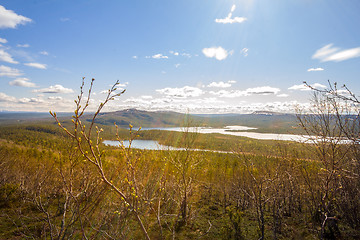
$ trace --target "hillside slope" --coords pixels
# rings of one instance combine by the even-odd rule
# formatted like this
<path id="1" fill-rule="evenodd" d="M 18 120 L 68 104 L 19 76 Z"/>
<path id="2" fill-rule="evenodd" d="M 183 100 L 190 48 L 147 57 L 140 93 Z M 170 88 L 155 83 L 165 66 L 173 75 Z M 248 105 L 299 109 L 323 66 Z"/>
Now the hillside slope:
<path id="1" fill-rule="evenodd" d="M 106 125 L 113 125 L 114 123 L 121 127 L 128 127 L 130 123 L 135 127 L 168 127 L 181 126 L 184 119 L 185 119 L 186 115 L 184 114 L 173 112 L 165 112 L 161 111 L 155 112 L 151 112 L 133 109 L 128 109 L 120 111 L 112 112 L 100 113 L 95 122 Z M 91 121 L 93 118 L 87 118 L 86 121 Z"/>

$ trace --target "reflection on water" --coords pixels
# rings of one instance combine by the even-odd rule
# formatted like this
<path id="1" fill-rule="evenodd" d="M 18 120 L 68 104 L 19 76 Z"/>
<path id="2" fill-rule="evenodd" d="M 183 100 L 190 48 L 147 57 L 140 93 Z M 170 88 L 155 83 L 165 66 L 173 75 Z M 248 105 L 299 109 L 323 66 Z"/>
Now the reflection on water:
<path id="1" fill-rule="evenodd" d="M 139 149 L 154 150 L 185 150 L 181 148 L 177 148 L 169 146 L 162 145 L 157 142 L 158 141 L 150 140 L 133 140 L 131 146 L 131 148 Z M 117 141 L 106 140 L 102 142 L 106 145 L 115 146 L 120 146 L 120 143 Z M 130 141 L 126 140 L 121 143 L 125 146 L 124 147 L 128 148 L 129 146 L 129 142 Z"/>

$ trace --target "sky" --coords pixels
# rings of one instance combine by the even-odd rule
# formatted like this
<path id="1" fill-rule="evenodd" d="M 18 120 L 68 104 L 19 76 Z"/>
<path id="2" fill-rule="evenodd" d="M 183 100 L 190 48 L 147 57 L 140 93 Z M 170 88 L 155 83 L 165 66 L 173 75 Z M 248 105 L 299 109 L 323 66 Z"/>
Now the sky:
<path id="1" fill-rule="evenodd" d="M 327 89 L 329 81 L 340 86 L 344 84 L 359 96 L 360 89 L 360 0 L 192 0 L 156 0 L 152 1 L 138 0 L 125 1 L 117 0 L 1 0 L 0 5 L 0 111 L 70 112 L 75 109 L 74 101 L 79 93 L 82 80 L 85 76 L 85 88 L 89 87 L 90 79 L 95 78 L 89 111 L 93 111 L 105 98 L 108 89 L 118 80 L 119 90 L 126 89 L 125 93 L 108 104 L 103 111 L 115 111 L 130 108 L 152 111 L 171 111 L 195 113 L 250 113 L 256 111 L 294 112 L 295 107 L 308 107 L 312 92 L 303 85 L 304 81 L 319 89 Z"/>

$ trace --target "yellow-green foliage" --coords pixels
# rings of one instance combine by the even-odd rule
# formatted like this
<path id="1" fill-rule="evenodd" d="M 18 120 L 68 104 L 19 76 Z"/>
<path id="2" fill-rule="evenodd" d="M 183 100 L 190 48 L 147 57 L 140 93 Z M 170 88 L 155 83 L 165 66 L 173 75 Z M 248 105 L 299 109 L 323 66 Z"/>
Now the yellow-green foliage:
<path id="1" fill-rule="evenodd" d="M 104 169 L 110 180 L 129 196 L 143 218 L 150 237 L 154 239 L 165 238 L 189 239 L 201 237 L 205 239 L 255 239 L 261 235 L 261 213 L 258 207 L 262 207 L 264 234 L 269 238 L 273 236 L 276 222 L 278 240 L 299 237 L 306 239 L 315 239 L 319 228 L 317 212 L 321 210 L 320 206 L 323 186 L 320 184 L 326 175 L 322 164 L 315 155 L 312 159 L 302 157 L 298 144 L 251 141 L 270 151 L 245 152 L 239 144 L 240 152 L 234 154 L 210 152 L 190 152 L 192 166 L 184 182 L 179 168 L 174 164 L 174 160 L 186 159 L 186 152 L 130 150 L 132 166 L 136 168 L 136 176 L 138 191 L 135 195 L 131 179 L 127 179 L 130 170 L 123 150 L 115 147 L 100 146 L 105 152 Z M 54 234 L 61 231 L 63 218 L 67 231 L 62 233 L 65 237 L 81 238 L 83 234 L 97 238 L 142 238 L 142 234 L 126 203 L 117 197 L 115 193 L 101 181 L 95 168 L 87 163 L 75 150 L 75 145 L 60 133 L 41 133 L 35 128 L 16 132 L 16 128 L 8 127 L 3 133 L 0 147 L 1 173 L 1 238 L 12 238 L 16 236 L 42 238 L 51 235 L 50 225 Z M 187 205 L 188 215 L 187 222 L 179 228 L 177 224 L 183 198 L 181 187 L 191 179 L 191 186 Z M 354 216 L 344 216 L 339 223 L 343 234 L 354 239 L 359 236 Z M 347 201 L 343 184 L 333 196 L 338 204 Z M 37 137 L 40 144 L 34 145 L 21 139 Z M 346 206 L 342 203 L 342 208 L 337 211 L 341 215 Z M 71 186 L 73 196 L 68 195 Z M 47 214 L 49 214 L 51 226 L 48 222 Z M 355 182 L 348 185 L 354 187 Z M 234 146 L 239 143 L 234 140 Z M 64 205 L 67 200 L 66 211 Z M 306 152 L 307 157 L 311 151 Z"/>

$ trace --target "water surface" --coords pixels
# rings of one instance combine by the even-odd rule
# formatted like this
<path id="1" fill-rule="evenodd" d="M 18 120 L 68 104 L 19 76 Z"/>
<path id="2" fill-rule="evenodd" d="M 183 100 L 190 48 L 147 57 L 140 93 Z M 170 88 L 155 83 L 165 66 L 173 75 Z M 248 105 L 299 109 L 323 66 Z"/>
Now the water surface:
<path id="1" fill-rule="evenodd" d="M 185 150 L 181 148 L 177 148 L 169 146 L 159 144 L 158 141 L 152 140 L 133 140 L 131 146 L 131 148 L 139 149 L 152 150 Z M 119 141 L 106 140 L 102 142 L 106 145 L 115 146 L 121 146 L 122 143 L 126 148 L 130 147 L 129 146 L 129 141 L 127 140 L 122 141 L 120 144 Z"/>
<path id="2" fill-rule="evenodd" d="M 168 131 L 187 132 L 196 132 L 204 134 L 209 134 L 216 133 L 228 135 L 238 136 L 245 137 L 262 140 L 277 140 L 290 141 L 305 142 L 310 137 L 300 135 L 286 134 L 261 133 L 255 132 L 249 132 L 245 130 L 253 130 L 257 128 L 255 128 L 244 126 L 227 126 L 223 128 L 192 127 L 188 128 L 179 127 L 163 128 L 144 128 L 141 130 L 164 130 Z"/>

